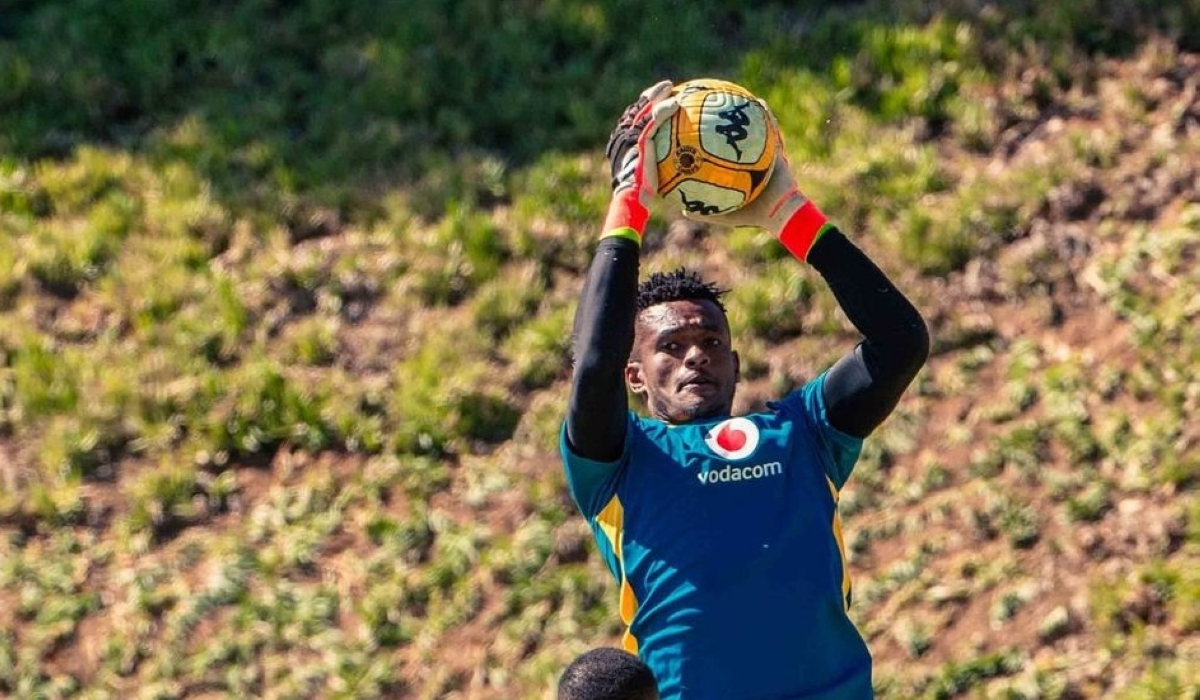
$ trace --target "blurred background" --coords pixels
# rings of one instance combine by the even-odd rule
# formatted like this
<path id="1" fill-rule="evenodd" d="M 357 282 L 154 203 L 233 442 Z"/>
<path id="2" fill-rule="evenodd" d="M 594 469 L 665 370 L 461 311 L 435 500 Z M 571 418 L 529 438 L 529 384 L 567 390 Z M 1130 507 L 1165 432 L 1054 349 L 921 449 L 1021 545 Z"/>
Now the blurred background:
<path id="1" fill-rule="evenodd" d="M 19 698 L 456 698 L 550 698 L 559 670 L 583 649 L 617 642 L 616 590 L 563 486 L 556 440 L 565 405 L 570 319 L 609 194 L 604 142 L 620 110 L 657 79 L 711 76 L 741 82 L 777 111 L 802 189 L 880 264 L 928 318 L 934 355 L 896 412 L 871 439 L 841 502 L 856 598 L 851 611 L 874 653 L 879 698 L 1200 698 L 1200 302 L 1200 4 L 1195 0 L 720 2 L 716 0 L 246 0 L 0 0 L 0 696 Z M 642 272 L 692 265 L 732 290 L 727 300 L 745 372 L 737 408 L 748 411 L 813 377 L 857 341 L 821 280 L 760 232 L 696 228 L 660 206 L 648 228 Z"/>

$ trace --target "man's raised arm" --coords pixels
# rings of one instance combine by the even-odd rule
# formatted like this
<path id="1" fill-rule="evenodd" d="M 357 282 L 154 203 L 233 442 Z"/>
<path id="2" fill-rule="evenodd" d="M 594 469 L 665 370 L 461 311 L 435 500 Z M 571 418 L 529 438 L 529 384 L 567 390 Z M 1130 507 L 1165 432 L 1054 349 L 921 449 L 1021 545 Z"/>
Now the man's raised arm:
<path id="1" fill-rule="evenodd" d="M 606 152 L 612 166 L 613 191 L 602 234 L 587 277 L 574 320 L 572 343 L 574 366 L 566 424 L 569 447 L 579 456 L 603 462 L 615 461 L 622 453 L 628 418 L 628 402 L 623 373 L 633 342 L 641 237 L 649 216 L 649 204 L 657 193 L 657 174 L 650 141 L 657 126 L 679 106 L 669 95 L 672 83 L 665 80 L 645 90 L 623 113 L 609 140 Z"/>
<path id="2" fill-rule="evenodd" d="M 925 323 L 917 310 L 873 262 L 837 229 L 831 229 L 817 240 L 808 255 L 808 261 L 826 280 L 847 317 L 865 339 L 832 367 L 826 375 L 823 391 L 831 425 L 848 434 L 863 438 L 876 428 L 894 409 L 904 391 L 923 365 L 929 355 L 930 339 Z"/>
<path id="3" fill-rule="evenodd" d="M 831 425 L 844 433 L 865 438 L 891 413 L 904 391 L 928 357 L 930 342 L 927 327 L 916 309 L 868 257 L 827 220 L 824 214 L 799 190 L 781 144 L 774 169 L 764 192 L 748 206 L 733 213 L 716 216 L 697 216 L 685 213 L 689 218 L 735 226 L 757 226 L 772 232 L 784 247 L 798 259 L 813 266 L 827 282 L 848 318 L 865 339 L 833 366 L 826 375 L 822 391 Z"/>

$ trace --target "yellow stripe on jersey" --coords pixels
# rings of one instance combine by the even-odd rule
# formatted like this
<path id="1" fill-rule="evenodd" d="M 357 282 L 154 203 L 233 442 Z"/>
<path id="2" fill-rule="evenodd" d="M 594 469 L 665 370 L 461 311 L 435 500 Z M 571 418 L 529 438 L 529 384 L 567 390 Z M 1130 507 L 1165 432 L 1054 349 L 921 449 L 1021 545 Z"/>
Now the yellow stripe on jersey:
<path id="1" fill-rule="evenodd" d="M 639 642 L 629 630 L 638 608 L 638 603 L 633 590 L 626 577 L 622 547 L 624 516 L 623 506 L 618 497 L 614 496 L 596 517 L 596 522 L 608 540 L 617 559 L 620 575 L 619 611 L 621 619 L 626 628 L 622 644 L 627 651 L 637 654 Z"/>
<path id="2" fill-rule="evenodd" d="M 831 480 L 826 476 L 826 480 L 835 504 L 832 526 L 834 536 L 838 546 L 842 568 L 842 588 L 844 607 L 848 610 L 851 600 L 851 582 L 842 526 L 838 505 L 840 497 L 840 493 Z"/>

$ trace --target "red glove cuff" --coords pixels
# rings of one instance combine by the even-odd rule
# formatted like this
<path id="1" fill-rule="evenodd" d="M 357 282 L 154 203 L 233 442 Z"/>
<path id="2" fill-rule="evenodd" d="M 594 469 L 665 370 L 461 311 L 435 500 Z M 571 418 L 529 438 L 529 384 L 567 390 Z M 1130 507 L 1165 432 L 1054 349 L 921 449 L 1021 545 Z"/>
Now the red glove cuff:
<path id="1" fill-rule="evenodd" d="M 649 211 L 638 199 L 636 191 L 627 191 L 618 194 L 611 200 L 604 223 L 602 237 L 615 236 L 629 237 L 630 232 L 634 233 L 639 244 L 649 217 Z"/>
<path id="2" fill-rule="evenodd" d="M 824 231 L 831 226 L 824 215 L 812 201 L 807 201 L 792 216 L 784 225 L 778 236 L 779 240 L 787 250 L 800 260 L 805 261 L 812 247 Z"/>

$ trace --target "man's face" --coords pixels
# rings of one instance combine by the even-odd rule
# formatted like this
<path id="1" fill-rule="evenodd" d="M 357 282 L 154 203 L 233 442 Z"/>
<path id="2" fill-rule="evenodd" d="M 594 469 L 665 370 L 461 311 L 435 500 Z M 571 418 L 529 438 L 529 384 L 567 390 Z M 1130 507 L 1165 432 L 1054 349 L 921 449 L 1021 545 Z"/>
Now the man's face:
<path id="1" fill-rule="evenodd" d="M 715 303 L 705 300 L 685 300 L 657 304 L 641 311 L 636 321 L 634 345 L 625 373 L 628 389 L 644 398 L 651 415 L 671 423 L 678 423 L 730 414 L 740 363 L 732 347 L 727 317 Z"/>

